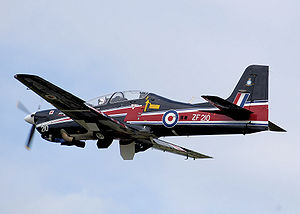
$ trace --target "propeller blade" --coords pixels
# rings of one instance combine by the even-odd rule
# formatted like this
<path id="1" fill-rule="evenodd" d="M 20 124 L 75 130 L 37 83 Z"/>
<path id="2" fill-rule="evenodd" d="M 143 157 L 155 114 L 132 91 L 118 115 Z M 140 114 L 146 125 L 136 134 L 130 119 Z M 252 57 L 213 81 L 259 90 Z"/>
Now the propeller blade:
<path id="1" fill-rule="evenodd" d="M 29 110 L 25 107 L 26 106 L 21 103 L 23 102 L 18 101 L 17 104 L 17 108 L 26 113 L 26 114 L 30 114 Z"/>
<path id="2" fill-rule="evenodd" d="M 40 101 L 40 103 L 38 107 L 38 112 L 41 108 L 41 106 L 44 100 L 41 98 Z"/>
<path id="3" fill-rule="evenodd" d="M 25 147 L 26 147 L 27 150 L 30 150 L 31 146 L 32 139 L 35 132 L 35 130 L 36 126 L 34 125 L 32 125 L 32 128 L 31 128 L 29 136 Z"/>

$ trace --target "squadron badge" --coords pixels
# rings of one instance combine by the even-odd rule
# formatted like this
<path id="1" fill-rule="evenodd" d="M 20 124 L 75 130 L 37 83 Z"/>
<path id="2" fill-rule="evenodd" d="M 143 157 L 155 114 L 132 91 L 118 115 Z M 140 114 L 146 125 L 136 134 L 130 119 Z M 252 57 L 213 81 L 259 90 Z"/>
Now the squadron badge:
<path id="1" fill-rule="evenodd" d="M 249 86 L 247 87 L 254 85 L 251 79 L 252 78 L 248 78 L 247 83 L 246 81 L 246 86 Z"/>

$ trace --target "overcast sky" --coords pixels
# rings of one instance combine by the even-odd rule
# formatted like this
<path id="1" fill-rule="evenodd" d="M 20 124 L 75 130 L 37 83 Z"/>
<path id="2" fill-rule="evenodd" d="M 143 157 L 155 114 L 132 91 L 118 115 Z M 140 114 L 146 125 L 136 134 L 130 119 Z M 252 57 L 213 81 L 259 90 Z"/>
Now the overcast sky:
<path id="1" fill-rule="evenodd" d="M 101 213 L 209 213 L 213 214 L 300 213 L 300 170 L 299 113 L 297 109 L 300 103 L 298 94 L 300 77 L 299 70 L 300 42 L 300 2 L 291 0 L 281 1 L 236 1 L 232 0 L 222 1 L 155 1 L 70 1 L 34 1 L 0 0 L 0 84 L 1 102 L 0 191 L 0 213 L 46 214 Z M 28 152 L 24 146 L 30 127 L 23 119 L 25 114 L 16 109 L 16 101 L 21 100 L 33 113 L 41 102 L 40 98 L 15 79 L 13 75 L 17 73 L 37 74 L 78 96 L 87 99 L 119 90 L 136 89 L 150 91 L 175 100 L 188 101 L 194 96 L 199 103 L 201 95 L 216 95 L 225 98 L 229 95 L 245 68 L 251 64 L 270 65 L 270 120 L 288 130 L 286 134 L 267 132 L 244 136 L 215 136 L 171 137 L 166 140 L 214 157 L 212 160 L 191 160 L 185 161 L 183 157 L 150 149 L 136 155 L 134 161 L 123 161 L 119 154 L 119 147 L 116 141 L 108 150 L 97 150 L 95 142 L 89 141 L 85 149 L 65 147 L 42 140 L 38 133 L 34 136 L 32 151 Z M 44 100 L 42 109 L 52 108 Z"/>

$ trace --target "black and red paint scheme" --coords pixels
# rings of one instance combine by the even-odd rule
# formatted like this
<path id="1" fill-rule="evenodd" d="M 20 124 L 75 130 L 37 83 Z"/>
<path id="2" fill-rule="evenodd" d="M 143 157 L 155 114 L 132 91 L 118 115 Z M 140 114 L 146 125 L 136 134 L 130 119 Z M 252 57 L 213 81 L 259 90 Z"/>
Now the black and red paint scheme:
<path id="1" fill-rule="evenodd" d="M 108 148 L 114 140 L 119 140 L 121 157 L 126 160 L 133 159 L 135 153 L 153 148 L 193 158 L 210 158 L 210 157 L 159 139 L 160 137 L 171 136 L 209 135 L 226 134 L 248 134 L 267 130 L 276 131 L 286 131 L 269 121 L 268 114 L 268 84 L 269 66 L 251 65 L 246 69 L 229 98 L 225 99 L 215 96 L 202 96 L 207 102 L 195 104 L 177 102 L 152 93 L 137 91 L 130 91 L 118 92 L 88 101 L 83 100 L 37 76 L 25 74 L 16 74 L 15 78 L 53 105 L 56 109 L 43 110 L 27 115 L 24 120 L 34 125 L 26 147 L 30 147 L 31 140 L 35 127 L 45 140 L 59 143 L 63 145 L 85 147 L 85 140 L 97 140 L 97 148 Z"/>

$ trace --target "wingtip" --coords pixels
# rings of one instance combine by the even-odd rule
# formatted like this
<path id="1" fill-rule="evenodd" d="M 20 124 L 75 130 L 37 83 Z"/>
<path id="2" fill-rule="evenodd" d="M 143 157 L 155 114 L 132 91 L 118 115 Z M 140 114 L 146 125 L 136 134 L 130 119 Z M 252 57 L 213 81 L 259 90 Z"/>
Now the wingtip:
<path id="1" fill-rule="evenodd" d="M 30 76 L 31 77 L 39 77 L 37 75 L 29 74 L 16 74 L 15 73 L 14 78 L 19 79 Z"/>
<path id="2" fill-rule="evenodd" d="M 213 157 L 201 154 L 201 155 L 196 158 L 197 159 L 215 159 Z"/>
<path id="3" fill-rule="evenodd" d="M 207 156 L 203 156 L 199 157 L 189 157 L 195 160 L 198 159 L 215 159 L 213 157 Z"/>
<path id="4" fill-rule="evenodd" d="M 15 79 L 20 80 L 22 77 L 23 76 L 26 74 L 15 74 L 14 77 Z"/>

